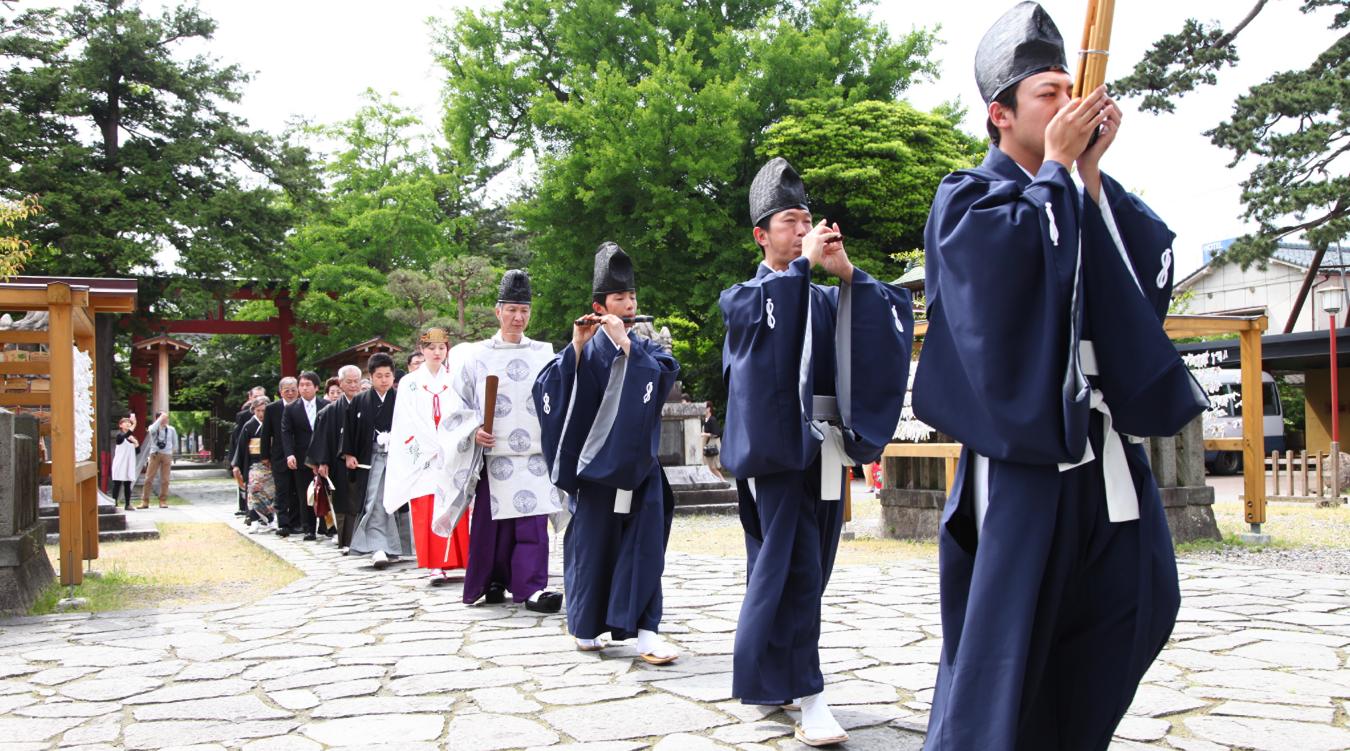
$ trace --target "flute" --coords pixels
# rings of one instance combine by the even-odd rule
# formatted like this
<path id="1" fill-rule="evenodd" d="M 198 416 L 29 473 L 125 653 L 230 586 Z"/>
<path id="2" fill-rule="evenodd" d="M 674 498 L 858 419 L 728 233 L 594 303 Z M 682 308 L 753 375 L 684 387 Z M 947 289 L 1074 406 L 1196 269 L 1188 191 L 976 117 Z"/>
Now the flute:
<path id="1" fill-rule="evenodd" d="M 1077 63 L 1077 74 L 1074 80 L 1072 97 L 1077 98 L 1085 96 L 1104 83 L 1114 16 L 1114 0 L 1088 0 L 1084 30 Z M 1089 148 L 1095 144 L 1101 132 L 1099 128 L 1093 132 L 1088 144 Z"/>
<path id="2" fill-rule="evenodd" d="M 574 320 L 574 325 L 579 326 L 590 326 L 599 324 L 602 316 L 592 313 L 583 316 Z M 622 322 L 626 324 L 645 323 L 650 323 L 654 321 L 654 317 L 649 315 L 636 315 L 629 317 L 620 317 Z"/>

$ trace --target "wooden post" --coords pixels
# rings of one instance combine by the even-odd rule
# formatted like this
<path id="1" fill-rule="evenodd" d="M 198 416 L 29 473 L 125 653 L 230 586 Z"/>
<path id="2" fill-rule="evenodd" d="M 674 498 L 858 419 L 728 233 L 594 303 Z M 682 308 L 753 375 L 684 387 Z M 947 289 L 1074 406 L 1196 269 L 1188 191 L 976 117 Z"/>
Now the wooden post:
<path id="1" fill-rule="evenodd" d="M 1317 482 L 1317 496 L 1320 498 L 1324 496 L 1325 483 L 1322 471 L 1323 468 L 1322 453 L 1318 451 L 1315 456 L 1315 465 L 1314 470 Z"/>
<path id="2" fill-rule="evenodd" d="M 78 480 L 83 520 L 83 535 L 84 541 L 83 560 L 90 561 L 97 559 L 99 554 L 98 483 L 98 475 L 95 471 L 92 476 Z M 92 319 L 86 333 L 82 334 L 77 330 L 74 344 L 86 352 L 94 363 L 93 382 L 97 384 L 96 353 L 94 342 Z M 93 388 L 91 395 L 93 399 L 91 417 L 93 441 L 90 460 L 97 462 L 100 430 L 97 421 L 97 389 Z"/>
<path id="3" fill-rule="evenodd" d="M 844 505 L 843 508 L 843 521 L 846 523 L 850 522 L 852 517 L 851 511 L 851 486 L 852 480 L 851 467 L 846 466 L 844 469 L 845 478 L 842 501 Z"/>
<path id="4" fill-rule="evenodd" d="M 947 492 L 950 493 L 954 486 L 959 457 L 949 457 L 944 457 L 944 469 L 946 488 Z"/>
<path id="5" fill-rule="evenodd" d="M 1251 526 L 1252 533 L 1260 535 L 1260 525 L 1266 521 L 1266 499 L 1264 475 L 1264 440 L 1262 420 L 1263 412 L 1261 334 L 1260 328 L 1250 328 L 1240 332 L 1240 354 L 1242 387 L 1244 482 L 1245 499 L 1244 504 L 1245 519 Z"/>
<path id="6" fill-rule="evenodd" d="M 1272 490 L 1271 495 L 1277 496 L 1281 495 L 1281 486 L 1280 457 L 1278 451 L 1272 451 L 1271 455 L 1272 473 Z"/>
<path id="7" fill-rule="evenodd" d="M 82 583 L 84 549 L 83 515 L 75 474 L 74 437 L 73 325 L 70 286 L 64 283 L 48 284 L 48 331 L 51 368 L 51 435 L 52 439 L 51 474 L 54 500 L 59 509 L 60 563 L 60 580 L 63 585 L 72 586 Z"/>
<path id="8" fill-rule="evenodd" d="M 1295 486 L 1294 462 L 1292 450 L 1286 450 L 1286 465 L 1288 472 L 1288 481 L 1289 491 L 1288 495 L 1293 496 L 1298 495 Z"/>
<path id="9" fill-rule="evenodd" d="M 1308 475 L 1308 458 L 1306 449 L 1300 451 L 1300 461 L 1302 481 L 1302 495 L 1306 497 L 1310 495 Z"/>
<path id="10" fill-rule="evenodd" d="M 1331 444 L 1330 456 L 1331 492 L 1331 498 L 1339 503 L 1341 493 L 1340 476 L 1340 448 L 1338 442 L 1333 441 Z M 1334 415 L 1332 419 L 1339 419 L 1339 415 Z"/>

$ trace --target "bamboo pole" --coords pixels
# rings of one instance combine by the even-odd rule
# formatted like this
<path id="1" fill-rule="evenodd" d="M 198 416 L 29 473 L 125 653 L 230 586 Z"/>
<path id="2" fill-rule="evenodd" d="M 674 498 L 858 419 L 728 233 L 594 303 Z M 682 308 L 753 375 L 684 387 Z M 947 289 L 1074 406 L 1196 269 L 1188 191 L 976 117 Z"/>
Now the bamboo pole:
<path id="1" fill-rule="evenodd" d="M 1114 0 L 1089 0 L 1082 39 L 1073 86 L 1073 97 L 1078 98 L 1090 93 L 1105 82 L 1106 68 L 1108 62 L 1114 12 Z"/>

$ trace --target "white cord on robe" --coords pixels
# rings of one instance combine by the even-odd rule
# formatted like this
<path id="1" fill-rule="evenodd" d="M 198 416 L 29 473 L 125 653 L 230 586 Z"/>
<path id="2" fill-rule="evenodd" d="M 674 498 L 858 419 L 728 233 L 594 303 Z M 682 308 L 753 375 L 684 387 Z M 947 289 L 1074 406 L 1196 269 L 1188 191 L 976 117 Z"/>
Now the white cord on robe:
<path id="1" fill-rule="evenodd" d="M 842 497 L 842 485 L 845 467 L 855 466 L 854 460 L 846 454 L 841 427 L 817 420 L 811 423 L 823 438 L 820 451 L 820 472 L 821 476 L 820 499 L 826 501 L 839 501 Z"/>
<path id="2" fill-rule="evenodd" d="M 1090 408 L 1103 414 L 1103 448 L 1102 465 L 1109 521 L 1116 523 L 1137 520 L 1139 516 L 1139 504 L 1137 492 L 1129 469 L 1124 446 L 1123 437 L 1134 443 L 1141 443 L 1142 439 L 1131 436 L 1123 436 L 1114 429 L 1111 412 L 1100 389 L 1092 389 Z M 1083 340 L 1080 344 L 1080 360 L 1084 375 L 1099 375 L 1092 341 Z M 1083 458 L 1078 462 L 1058 464 L 1062 472 L 1094 461 L 1096 457 L 1089 442 L 1086 446 Z"/>

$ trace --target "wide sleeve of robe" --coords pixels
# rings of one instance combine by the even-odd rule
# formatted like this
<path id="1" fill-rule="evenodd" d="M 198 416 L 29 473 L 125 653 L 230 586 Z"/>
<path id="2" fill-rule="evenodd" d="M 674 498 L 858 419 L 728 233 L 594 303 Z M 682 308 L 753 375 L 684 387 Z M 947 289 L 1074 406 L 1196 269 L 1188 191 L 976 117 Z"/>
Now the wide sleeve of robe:
<path id="1" fill-rule="evenodd" d="M 450 372 L 452 386 L 443 402 L 442 430 L 441 442 L 448 447 L 442 472 L 450 476 L 451 493 L 443 505 L 438 503 L 432 529 L 438 534 L 449 537 L 462 515 L 472 504 L 478 478 L 483 466 L 484 449 L 474 440 L 475 433 L 484 422 L 485 368 L 480 368 L 476 355 L 478 344 L 466 343 L 455 346 L 446 361 L 454 364 Z"/>
<path id="2" fill-rule="evenodd" d="M 1084 278 L 1087 328 L 1091 332 L 1099 374 L 1097 383 L 1112 414 L 1115 429 L 1128 435 L 1170 437 L 1210 406 L 1207 397 L 1188 369 L 1160 324 L 1166 315 L 1172 287 L 1171 244 L 1175 234 L 1139 199 L 1125 192 L 1118 183 L 1103 174 L 1105 212 L 1089 199 L 1084 206 Z"/>
<path id="3" fill-rule="evenodd" d="M 602 331 L 587 343 L 579 369 L 578 383 L 605 384 L 595 405 L 594 417 L 577 459 L 577 474 L 580 479 L 611 487 L 629 490 L 637 488 L 657 465 L 660 434 L 661 410 L 679 372 L 677 360 L 653 342 L 634 336 L 630 338 L 630 352 L 625 355 Z"/>
<path id="4" fill-rule="evenodd" d="M 383 503 L 387 512 L 392 514 L 415 497 L 433 493 L 436 489 L 435 475 L 442 463 L 441 450 L 435 425 L 430 416 L 419 413 L 420 400 L 416 396 L 421 382 L 412 373 L 400 381 L 399 388 L 401 392 L 395 403 L 390 435 Z"/>
<path id="5" fill-rule="evenodd" d="M 580 420 L 573 424 L 570 418 L 574 406 L 572 402 L 576 392 L 577 362 L 575 349 L 569 342 L 538 374 L 532 389 L 532 396 L 541 427 L 541 442 L 550 473 L 550 477 L 555 486 L 571 494 L 577 492 L 576 471 L 576 459 L 589 426 L 589 421 L 583 427 Z"/>
<path id="6" fill-rule="evenodd" d="M 1079 196 L 1066 168 L 1048 160 L 1032 181 L 1024 186 L 984 169 L 953 173 L 940 184 L 925 231 L 929 327 L 917 370 L 912 400 L 915 416 L 984 456 L 1035 465 L 1079 461 L 1085 448 L 1090 392 L 1078 362 Z"/>
<path id="7" fill-rule="evenodd" d="M 846 452 L 858 463 L 874 462 L 895 433 L 907 391 L 913 334 L 912 298 L 909 291 L 877 280 L 855 267 L 851 283 L 839 285 L 835 330 L 836 384 Z"/>
<path id="8" fill-rule="evenodd" d="M 799 257 L 783 272 L 764 275 L 723 290 L 719 302 L 726 330 L 723 352 L 723 375 L 729 397 L 722 441 L 722 464 L 737 477 L 752 477 L 805 468 L 814 458 L 819 446 L 810 433 L 805 402 L 812 394 L 812 377 L 805 353 L 808 335 L 811 289 L 809 260 Z"/>

